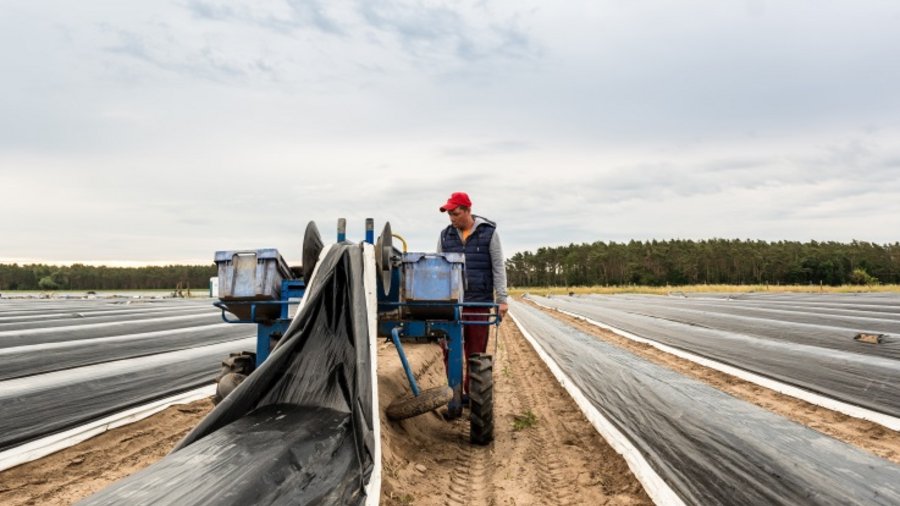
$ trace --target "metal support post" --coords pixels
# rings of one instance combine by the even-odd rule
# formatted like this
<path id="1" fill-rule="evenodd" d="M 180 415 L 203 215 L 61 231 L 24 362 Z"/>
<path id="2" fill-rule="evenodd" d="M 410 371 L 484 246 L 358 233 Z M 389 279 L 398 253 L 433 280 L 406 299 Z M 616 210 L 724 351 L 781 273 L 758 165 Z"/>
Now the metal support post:
<path id="1" fill-rule="evenodd" d="M 448 415 L 452 417 L 461 415 L 462 409 L 462 396 L 464 373 L 463 340 L 464 342 L 463 330 L 464 326 L 460 323 L 448 325 L 447 331 L 449 339 L 448 346 L 448 362 L 447 366 L 448 380 L 448 384 L 453 391 L 453 397 L 448 406 Z M 454 309 L 455 322 L 461 322 L 461 312 L 459 306 Z"/>
<path id="2" fill-rule="evenodd" d="M 420 392 L 411 369 L 399 338 L 399 333 L 403 330 L 402 327 L 395 327 L 391 332 L 392 340 L 398 352 L 412 391 L 415 397 L 419 396 Z"/>
<path id="3" fill-rule="evenodd" d="M 370 244 L 374 244 L 374 218 L 366 218 L 366 225 L 365 242 Z"/>
<path id="4" fill-rule="evenodd" d="M 337 241 L 338 243 L 346 241 L 346 218 L 338 218 L 337 235 Z"/>

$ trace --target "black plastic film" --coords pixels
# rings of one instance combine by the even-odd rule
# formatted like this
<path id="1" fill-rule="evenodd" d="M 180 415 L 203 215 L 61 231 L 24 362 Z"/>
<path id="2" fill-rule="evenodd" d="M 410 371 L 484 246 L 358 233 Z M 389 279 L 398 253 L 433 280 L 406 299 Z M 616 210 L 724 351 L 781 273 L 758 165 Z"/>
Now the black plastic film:
<path id="1" fill-rule="evenodd" d="M 6 365 L 0 372 L 0 380 L 15 378 L 114 361 L 200 347 L 207 345 L 238 340 L 251 336 L 250 329 L 236 325 L 216 324 L 211 325 L 110 337 L 93 340 L 79 340 L 68 343 L 40 344 L 1 351 L 6 358 Z M 215 371 L 221 360 L 212 360 L 209 367 Z M 253 349 L 252 345 L 246 349 Z"/>
<path id="2" fill-rule="evenodd" d="M 371 366 L 366 298 L 363 283 L 363 257 L 360 245 L 335 244 L 320 261 L 314 278 L 308 285 L 303 304 L 289 330 L 267 361 L 211 412 L 165 459 L 85 500 L 83 504 L 359 504 L 365 500 L 365 487 L 373 469 L 374 441 Z"/>
<path id="3" fill-rule="evenodd" d="M 82 425 L 88 422 L 175 394 L 208 385 L 220 367 L 222 358 L 232 352 L 253 347 L 254 340 L 242 339 L 173 352 L 115 361 L 8 380 L 0 381 L 0 450 L 5 450 L 44 436 Z M 44 354 L 50 359 L 54 356 L 52 351 Z"/>
<path id="4" fill-rule="evenodd" d="M 514 303 L 513 314 L 596 408 L 632 442 L 659 476 L 689 505 L 723 505 L 845 505 L 849 504 L 900 505 L 900 466 L 829 437 L 668 369 L 653 364 L 619 348 L 600 341 L 526 305 Z"/>
<path id="5" fill-rule="evenodd" d="M 752 319 L 725 311 L 715 304 L 687 307 L 685 300 L 647 297 L 640 298 L 613 297 L 532 297 L 536 302 L 589 318 L 643 337 L 842 401 L 894 416 L 900 416 L 900 397 L 896 388 L 900 381 L 900 361 L 895 357 L 900 350 L 900 332 L 893 334 L 882 344 L 874 345 L 857 342 L 853 338 L 857 332 L 849 322 L 839 327 L 826 325 L 827 315 L 807 317 L 809 322 L 779 321 L 783 313 L 770 311 L 765 319 L 759 312 Z M 856 326 L 862 332 L 872 325 L 871 320 L 860 319 Z M 892 328 L 889 321 L 882 318 L 880 329 Z M 795 320 L 798 315 L 788 315 Z"/>
<path id="6" fill-rule="evenodd" d="M 776 339 L 799 344 L 804 344 L 857 353 L 900 359 L 900 318 L 900 314 L 884 311 L 866 311 L 845 305 L 841 308 L 796 305 L 785 299 L 777 303 L 761 303 L 753 300 L 735 300 L 695 299 L 653 296 L 633 297 L 608 296 L 604 297 L 593 296 L 588 298 L 576 298 L 572 300 L 592 301 L 605 307 L 696 326 L 725 329 L 767 339 Z M 882 346 L 866 346 L 852 339 L 858 332 L 894 334 L 882 342 Z"/>

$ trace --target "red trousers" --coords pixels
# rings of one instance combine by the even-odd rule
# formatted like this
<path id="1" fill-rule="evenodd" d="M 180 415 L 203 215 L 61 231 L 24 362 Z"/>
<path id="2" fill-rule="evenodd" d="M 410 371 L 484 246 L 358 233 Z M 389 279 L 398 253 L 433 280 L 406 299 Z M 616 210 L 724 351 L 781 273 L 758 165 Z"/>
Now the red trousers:
<path id="1" fill-rule="evenodd" d="M 486 352 L 488 343 L 490 325 L 463 325 L 463 341 L 464 373 L 463 392 L 468 394 L 469 390 L 468 357 L 473 354 Z M 463 321 L 489 321 L 491 308 L 485 307 L 476 307 L 474 308 L 466 308 L 462 317 Z M 442 345 L 444 358 L 445 370 L 448 370 L 448 348 L 446 343 Z"/>

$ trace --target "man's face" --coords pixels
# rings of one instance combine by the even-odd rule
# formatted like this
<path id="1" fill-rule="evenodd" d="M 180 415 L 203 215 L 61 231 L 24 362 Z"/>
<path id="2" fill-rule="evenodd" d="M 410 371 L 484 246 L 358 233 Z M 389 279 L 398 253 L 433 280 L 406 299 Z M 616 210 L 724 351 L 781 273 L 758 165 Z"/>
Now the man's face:
<path id="1" fill-rule="evenodd" d="M 465 210 L 459 207 L 455 209 L 446 211 L 452 224 L 456 228 L 461 229 L 465 229 L 469 223 L 471 218 L 471 210 Z"/>

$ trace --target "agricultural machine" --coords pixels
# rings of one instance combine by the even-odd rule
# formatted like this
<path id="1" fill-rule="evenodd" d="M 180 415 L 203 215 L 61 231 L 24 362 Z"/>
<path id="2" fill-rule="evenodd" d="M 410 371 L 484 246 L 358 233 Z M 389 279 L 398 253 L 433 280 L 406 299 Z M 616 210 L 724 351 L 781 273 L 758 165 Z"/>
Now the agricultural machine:
<path id="1" fill-rule="evenodd" d="M 487 444 L 493 439 L 492 356 L 483 354 L 468 356 L 470 387 L 468 398 L 463 395 L 464 361 L 463 352 L 464 328 L 468 325 L 499 325 L 500 319 L 496 304 L 464 302 L 465 259 L 462 253 L 427 253 L 407 252 L 405 240 L 393 233 L 388 222 L 376 241 L 374 234 L 374 220 L 366 219 L 365 242 L 374 245 L 375 257 L 378 336 L 392 341 L 398 353 L 410 386 L 411 394 L 395 400 L 386 410 L 388 417 L 395 420 L 408 418 L 446 406 L 445 418 L 455 418 L 461 416 L 465 402 L 470 406 L 470 441 L 476 444 Z M 301 268 L 290 268 L 275 249 L 244 251 L 218 251 L 215 258 L 218 266 L 220 297 L 215 306 L 221 309 L 223 320 L 229 323 L 258 325 L 256 350 L 233 354 L 224 360 L 217 381 L 216 401 L 220 401 L 266 360 L 287 330 L 293 317 L 292 312 L 301 300 L 324 246 L 315 223 L 310 221 L 304 236 Z M 403 347 L 403 342 L 440 342 L 448 352 L 447 384 L 425 390 L 419 389 Z M 346 221 L 338 220 L 337 242 L 346 241 Z M 402 251 L 394 246 L 394 237 L 404 245 Z M 485 307 L 492 310 L 486 319 L 482 312 Z M 480 318 L 470 314 L 477 306 Z"/>

